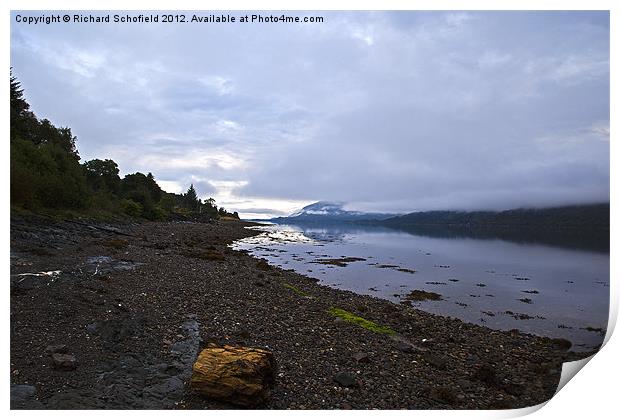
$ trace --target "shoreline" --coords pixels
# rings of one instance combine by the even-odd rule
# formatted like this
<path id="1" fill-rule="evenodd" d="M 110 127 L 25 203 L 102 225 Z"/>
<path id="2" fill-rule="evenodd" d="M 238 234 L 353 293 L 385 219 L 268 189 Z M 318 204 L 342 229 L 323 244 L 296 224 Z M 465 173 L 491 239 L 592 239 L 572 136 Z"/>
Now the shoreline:
<path id="1" fill-rule="evenodd" d="M 231 405 L 201 398 L 189 389 L 188 376 L 195 353 L 209 343 L 246 345 L 272 350 L 279 367 L 271 398 L 263 408 L 290 409 L 352 408 L 423 409 L 519 408 L 535 405 L 552 398 L 559 380 L 562 362 L 587 357 L 590 353 L 566 352 L 566 342 L 510 331 L 493 330 L 373 297 L 319 285 L 316 279 L 275 267 L 228 246 L 235 240 L 260 234 L 258 230 L 244 229 L 257 223 L 225 221 L 213 224 L 166 222 L 106 225 L 94 223 L 75 224 L 32 217 L 11 217 L 11 385 L 35 386 L 34 395 L 10 403 L 13 408 L 236 408 Z M 77 361 L 77 367 L 70 371 L 54 369 L 45 348 L 64 344 Z M 346 387 L 334 378 L 346 375 L 352 382 Z M 375 330 L 358 321 L 358 317 L 384 329 Z M 24 275 L 60 271 L 51 277 Z"/>
<path id="2" fill-rule="evenodd" d="M 397 304 L 406 304 L 427 313 L 439 316 L 456 318 L 466 323 L 487 327 L 493 330 L 506 332 L 517 329 L 523 333 L 551 339 L 565 339 L 571 341 L 573 345 L 570 350 L 575 353 L 590 354 L 599 350 L 606 334 L 605 323 L 581 320 L 573 324 L 562 319 L 553 320 L 562 330 L 550 331 L 540 327 L 534 328 L 521 324 L 522 320 L 535 319 L 548 319 L 549 314 L 535 310 L 519 310 L 504 299 L 505 306 L 477 306 L 473 303 L 464 304 L 459 301 L 465 294 L 479 292 L 472 286 L 472 290 L 462 291 L 463 295 L 452 295 L 448 288 L 431 287 L 437 285 L 445 286 L 463 280 L 458 272 L 449 274 L 450 279 L 432 279 L 437 281 L 426 281 L 425 272 L 417 275 L 423 279 L 418 284 L 397 288 L 392 286 L 401 282 L 398 278 L 385 288 L 379 274 L 375 283 L 366 283 L 364 287 L 358 287 L 336 275 L 331 277 L 324 271 L 328 268 L 343 268 L 359 260 L 368 265 L 413 274 L 419 271 L 416 262 L 401 261 L 396 264 L 389 255 L 380 257 L 370 252 L 348 249 L 332 249 L 330 256 L 323 253 L 328 252 L 324 247 L 319 251 L 310 245 L 304 249 L 298 248 L 304 241 L 297 243 L 295 237 L 282 239 L 278 235 L 271 237 L 270 233 L 274 226 L 282 226 L 276 232 L 289 232 L 287 225 L 275 223 L 264 223 L 262 227 L 260 221 L 251 220 L 260 225 L 249 227 L 266 234 L 265 241 L 256 242 L 252 237 L 241 239 L 234 243 L 232 249 L 247 251 L 257 259 L 264 258 L 271 264 L 284 270 L 292 270 L 317 282 L 321 285 L 366 296 L 372 296 Z M 423 305 L 429 301 L 445 299 L 448 294 L 448 301 L 458 305 L 487 310 L 479 312 L 485 315 L 506 315 L 517 321 L 508 320 L 508 325 L 495 322 L 495 318 L 468 317 L 459 311 L 450 311 L 445 308 L 428 308 Z M 561 334 L 572 329 L 588 331 L 593 338 L 578 337 L 573 334 Z M 526 303 L 532 293 L 539 294 L 538 290 L 521 290 L 520 301 Z M 291 232 L 305 234 L 303 229 L 309 225 L 293 225 Z M 336 242 L 330 239 L 317 239 L 311 235 L 321 245 Z M 522 274 L 511 274 L 516 280 L 531 280 Z M 299 261 L 302 263 L 289 265 L 289 260 Z M 316 270 L 313 264 L 324 264 L 326 268 L 320 266 Z M 312 249 L 312 257 L 307 257 L 303 254 L 311 254 L 308 249 Z M 523 288 L 536 289 L 536 284 Z M 434 267 L 449 268 L 449 266 L 435 265 Z M 416 267 L 415 271 L 404 267 Z M 349 276 L 354 283 L 356 278 Z M 404 279 L 401 283 L 406 283 L 408 279 Z M 480 278 L 479 283 L 486 282 Z M 482 287 L 486 284 L 475 284 Z"/>

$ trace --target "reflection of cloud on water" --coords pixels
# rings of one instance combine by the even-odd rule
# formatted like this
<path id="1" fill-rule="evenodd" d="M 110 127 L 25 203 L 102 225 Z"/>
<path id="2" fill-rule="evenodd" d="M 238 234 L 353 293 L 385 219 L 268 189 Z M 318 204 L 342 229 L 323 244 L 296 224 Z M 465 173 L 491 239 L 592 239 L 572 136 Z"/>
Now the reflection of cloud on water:
<path id="1" fill-rule="evenodd" d="M 248 227 L 248 229 L 263 231 L 262 234 L 252 237 L 243 239 L 237 242 L 238 243 L 253 245 L 265 245 L 283 243 L 297 243 L 314 244 L 318 241 L 305 235 L 303 231 L 290 226 L 282 225 L 267 225 L 265 226 L 258 226 Z"/>

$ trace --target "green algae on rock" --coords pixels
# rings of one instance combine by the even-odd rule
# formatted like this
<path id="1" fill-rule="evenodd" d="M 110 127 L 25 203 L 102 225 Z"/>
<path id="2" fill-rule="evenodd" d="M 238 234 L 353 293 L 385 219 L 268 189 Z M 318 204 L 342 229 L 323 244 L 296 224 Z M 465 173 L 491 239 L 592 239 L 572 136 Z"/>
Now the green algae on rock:
<path id="1" fill-rule="evenodd" d="M 378 333 L 392 335 L 397 333 L 389 327 L 382 326 L 364 318 L 358 316 L 341 308 L 333 307 L 327 311 L 332 315 L 342 319 L 343 320 L 360 326 L 368 330 Z"/>

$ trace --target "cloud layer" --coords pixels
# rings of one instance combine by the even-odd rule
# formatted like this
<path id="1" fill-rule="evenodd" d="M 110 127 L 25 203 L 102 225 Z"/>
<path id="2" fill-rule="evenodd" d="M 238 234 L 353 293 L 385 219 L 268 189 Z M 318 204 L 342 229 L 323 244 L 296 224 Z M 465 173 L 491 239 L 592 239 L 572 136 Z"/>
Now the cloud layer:
<path id="1" fill-rule="evenodd" d="M 324 23 L 309 24 L 63 25 L 23 25 L 13 22 L 11 30 L 11 63 L 36 114 L 72 128 L 77 137 L 82 158 L 114 158 L 124 173 L 152 171 L 167 189 L 181 192 L 193 181 L 201 197 L 213 196 L 219 203 L 246 216 L 282 214 L 315 200 L 345 201 L 357 209 L 404 211 L 435 209 L 500 209 L 609 200 L 609 14 L 582 12 L 386 12 L 312 13 L 326 17 Z"/>

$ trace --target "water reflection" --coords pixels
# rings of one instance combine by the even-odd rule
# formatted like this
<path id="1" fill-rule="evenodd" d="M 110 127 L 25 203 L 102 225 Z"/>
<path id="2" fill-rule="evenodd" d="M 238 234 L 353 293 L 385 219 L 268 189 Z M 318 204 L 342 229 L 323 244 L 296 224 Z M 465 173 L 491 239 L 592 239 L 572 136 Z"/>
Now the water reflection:
<path id="1" fill-rule="evenodd" d="M 412 305 L 433 313 L 458 317 L 463 320 L 499 329 L 517 329 L 527 332 L 572 340 L 576 351 L 600 346 L 607 321 L 609 302 L 609 254 L 600 251 L 554 247 L 538 243 L 519 243 L 498 239 L 480 239 L 463 237 L 459 231 L 453 236 L 426 236 L 378 227 L 349 225 L 311 226 L 270 225 L 259 228 L 263 234 L 236 242 L 234 248 L 248 250 L 251 254 L 265 258 L 273 264 L 317 278 L 322 284 L 400 302 L 414 289 L 441 294 L 441 300 L 413 301 Z"/>

